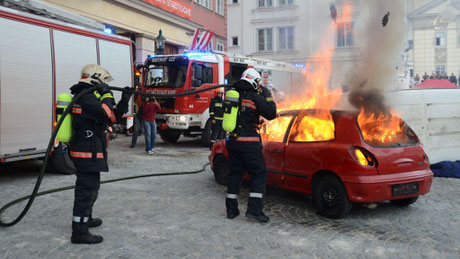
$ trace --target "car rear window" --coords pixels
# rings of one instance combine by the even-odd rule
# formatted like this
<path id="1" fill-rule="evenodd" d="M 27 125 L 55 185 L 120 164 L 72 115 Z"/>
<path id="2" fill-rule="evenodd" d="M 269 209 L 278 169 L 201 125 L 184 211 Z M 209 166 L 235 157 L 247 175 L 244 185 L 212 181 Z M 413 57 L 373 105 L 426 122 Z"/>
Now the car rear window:
<path id="1" fill-rule="evenodd" d="M 391 147 L 406 146 L 418 144 L 418 139 L 416 135 L 412 130 L 400 117 L 393 115 L 392 116 L 386 115 L 380 115 L 378 116 L 374 115 L 365 117 L 360 114 L 357 119 L 361 134 L 365 142 L 372 146 L 381 147 Z"/>
<path id="2" fill-rule="evenodd" d="M 330 112 L 325 110 L 309 114 L 299 114 L 293 127 L 291 134 L 290 141 L 297 142 L 309 142 L 326 141 L 330 141 L 335 139 L 335 125 L 332 116 Z"/>
<path id="3" fill-rule="evenodd" d="M 261 137 L 263 141 L 282 142 L 284 141 L 285 134 L 288 127 L 293 116 L 291 115 L 284 115 L 276 118 L 270 121 L 265 121 L 261 128 L 260 133 Z"/>

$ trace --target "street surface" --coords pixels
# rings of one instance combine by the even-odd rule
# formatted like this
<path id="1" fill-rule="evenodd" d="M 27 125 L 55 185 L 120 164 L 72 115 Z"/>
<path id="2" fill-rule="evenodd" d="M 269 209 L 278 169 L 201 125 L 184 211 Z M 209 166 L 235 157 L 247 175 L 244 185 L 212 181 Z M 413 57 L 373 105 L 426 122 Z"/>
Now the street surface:
<path id="1" fill-rule="evenodd" d="M 102 185 L 93 214 L 103 219 L 103 225 L 91 232 L 104 236 L 104 242 L 99 245 L 74 245 L 70 243 L 73 191 L 66 191 L 37 198 L 31 210 L 19 224 L 10 228 L 0 228 L 0 258 L 284 258 L 460 258 L 460 179 L 434 179 L 431 193 L 422 197 L 409 208 L 397 208 L 386 201 L 373 210 L 356 205 L 346 219 L 333 220 L 317 215 L 309 198 L 295 193 L 269 188 L 267 192 L 265 212 L 272 219 L 266 224 L 247 220 L 244 215 L 247 198 L 247 184 L 243 189 L 240 201 L 240 210 L 243 214 L 233 220 L 226 220 L 224 201 L 226 188 L 216 183 L 209 166 L 204 173 L 192 175 L 145 178 Z M 186 138 L 174 146 L 166 145 L 157 137 L 157 153 L 154 157 L 145 155 L 143 136 L 139 138 L 138 147 L 129 149 L 130 138 L 120 135 L 109 147 L 110 172 L 102 174 L 102 180 L 140 174 L 198 170 L 206 163 L 209 149 L 199 146 L 197 140 Z M 0 205 L 31 193 L 41 161 L 30 161 L 21 164 L 17 163 L 1 165 L 0 182 Z M 44 178 L 41 190 L 45 190 L 74 184 L 76 177 L 48 173 Z M 20 212 L 25 203 L 8 210 L 3 219 L 9 221 Z"/>

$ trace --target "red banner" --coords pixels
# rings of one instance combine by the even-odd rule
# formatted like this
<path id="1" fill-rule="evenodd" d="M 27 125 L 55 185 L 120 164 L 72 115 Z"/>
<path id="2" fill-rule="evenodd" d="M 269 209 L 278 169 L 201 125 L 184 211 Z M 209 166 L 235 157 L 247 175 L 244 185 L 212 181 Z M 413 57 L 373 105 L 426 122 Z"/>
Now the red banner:
<path id="1" fill-rule="evenodd" d="M 181 2 L 177 0 L 143 0 L 143 1 L 151 4 L 161 8 L 167 11 L 187 19 L 191 19 L 191 6 L 187 4 Z"/>

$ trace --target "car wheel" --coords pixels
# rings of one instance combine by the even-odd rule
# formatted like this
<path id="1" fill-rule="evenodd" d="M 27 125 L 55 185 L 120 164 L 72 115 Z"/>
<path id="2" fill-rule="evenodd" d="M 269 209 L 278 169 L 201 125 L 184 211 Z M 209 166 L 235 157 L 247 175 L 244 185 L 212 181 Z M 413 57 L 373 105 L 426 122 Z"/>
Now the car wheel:
<path id="1" fill-rule="evenodd" d="M 343 184 L 337 177 L 330 175 L 326 175 L 315 181 L 313 188 L 313 200 L 316 208 L 320 214 L 326 217 L 331 218 L 342 218 L 346 216 L 350 211 L 352 207 L 352 203 L 348 199 L 346 190 Z"/>
<path id="2" fill-rule="evenodd" d="M 165 130 L 160 130 L 160 132 L 159 133 L 161 138 L 165 143 L 174 144 L 177 142 L 180 137 L 181 133 L 180 131 L 176 132 L 177 131 Z"/>
<path id="3" fill-rule="evenodd" d="M 419 196 L 414 196 L 416 197 L 407 198 L 403 199 L 391 200 L 389 201 L 394 205 L 402 207 L 407 206 L 413 203 L 417 200 Z"/>
<path id="4" fill-rule="evenodd" d="M 227 185 L 228 183 L 228 179 L 229 167 L 228 162 L 225 156 L 224 155 L 220 155 L 215 158 L 213 168 L 214 168 L 213 172 L 216 180 L 219 184 L 223 185 Z"/>

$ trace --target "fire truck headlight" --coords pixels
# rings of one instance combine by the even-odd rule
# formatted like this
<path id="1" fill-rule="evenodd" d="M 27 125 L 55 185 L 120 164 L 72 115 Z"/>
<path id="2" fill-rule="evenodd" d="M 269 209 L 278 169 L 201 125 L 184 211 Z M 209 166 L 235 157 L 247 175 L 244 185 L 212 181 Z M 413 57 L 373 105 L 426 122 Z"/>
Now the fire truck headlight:
<path id="1" fill-rule="evenodd" d="M 180 116 L 179 115 L 178 120 L 183 122 L 187 121 L 187 117 L 185 116 Z"/>

